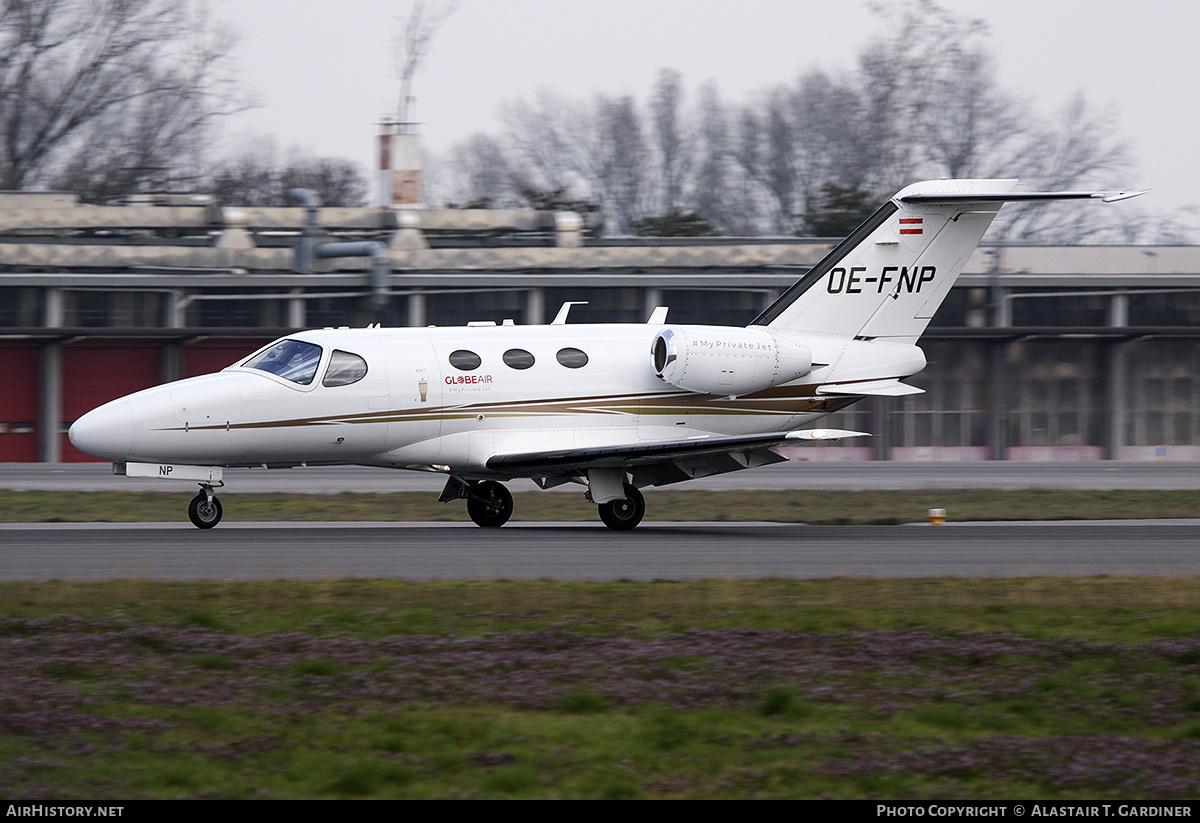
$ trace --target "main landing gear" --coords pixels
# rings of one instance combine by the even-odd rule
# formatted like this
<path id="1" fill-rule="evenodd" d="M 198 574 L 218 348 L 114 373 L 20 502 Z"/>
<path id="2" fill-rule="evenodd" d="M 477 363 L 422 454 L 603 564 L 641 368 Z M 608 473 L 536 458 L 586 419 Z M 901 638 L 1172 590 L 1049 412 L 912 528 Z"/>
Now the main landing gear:
<path id="1" fill-rule="evenodd" d="M 513 499 L 506 487 L 495 481 L 468 481 L 455 476 L 451 476 L 438 499 L 442 504 L 456 499 L 465 499 L 467 503 L 467 511 L 473 522 L 483 528 L 497 528 L 505 524 L 511 517 L 513 510 Z"/>
<path id="2" fill-rule="evenodd" d="M 472 484 L 466 492 L 468 514 L 478 526 L 486 528 L 497 528 L 505 524 L 511 517 L 513 510 L 513 499 L 507 488 L 498 482 L 489 480 Z"/>
<path id="3" fill-rule="evenodd" d="M 190 502 L 188 508 L 188 515 L 191 522 L 197 527 L 203 529 L 211 529 L 220 522 L 223 512 L 222 505 L 213 492 L 213 486 L 201 483 L 201 490 Z"/>
<path id="4" fill-rule="evenodd" d="M 645 504 L 644 497 L 638 489 L 630 484 L 624 484 L 624 490 L 626 498 L 598 504 L 599 515 L 604 524 L 610 529 L 619 531 L 630 530 L 636 527 L 642 521 L 645 511 Z"/>
<path id="5" fill-rule="evenodd" d="M 513 512 L 513 497 L 503 484 L 493 480 L 471 481 L 451 476 L 438 501 L 443 503 L 456 499 L 466 499 L 468 515 L 474 523 L 483 528 L 497 528 L 508 522 Z M 645 502 L 642 493 L 633 485 L 627 483 L 622 486 L 626 497 L 598 504 L 599 517 L 608 528 L 618 531 L 626 531 L 635 528 L 643 519 L 645 512 Z"/>

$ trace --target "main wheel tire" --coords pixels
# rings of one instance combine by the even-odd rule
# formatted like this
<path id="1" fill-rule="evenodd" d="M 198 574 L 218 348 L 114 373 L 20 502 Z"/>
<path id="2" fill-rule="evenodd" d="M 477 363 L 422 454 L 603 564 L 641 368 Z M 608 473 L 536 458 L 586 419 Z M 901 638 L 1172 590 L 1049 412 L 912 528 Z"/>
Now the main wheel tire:
<path id="1" fill-rule="evenodd" d="M 506 487 L 496 481 L 484 481 L 472 486 L 468 494 L 467 510 L 470 517 L 478 526 L 486 528 L 497 528 L 505 524 L 511 517 L 513 510 L 513 499 Z"/>
<path id="2" fill-rule="evenodd" d="M 220 522 L 223 512 L 222 505 L 215 495 L 211 498 L 211 504 L 206 493 L 201 492 L 189 502 L 188 515 L 191 522 L 197 527 L 203 529 L 209 529 L 215 526 Z"/>
<path id="3" fill-rule="evenodd" d="M 630 530 L 636 527 L 642 520 L 645 512 L 645 503 L 643 495 L 637 488 L 625 483 L 624 490 L 626 495 L 625 499 L 614 500 L 607 503 L 598 504 L 598 510 L 601 519 L 608 528 L 615 530 Z"/>

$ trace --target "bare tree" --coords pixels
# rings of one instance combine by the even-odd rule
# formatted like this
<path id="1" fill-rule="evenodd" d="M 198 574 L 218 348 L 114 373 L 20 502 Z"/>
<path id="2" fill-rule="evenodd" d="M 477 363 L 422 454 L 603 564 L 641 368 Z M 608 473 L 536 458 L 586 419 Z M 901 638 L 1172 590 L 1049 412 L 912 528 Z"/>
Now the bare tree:
<path id="1" fill-rule="evenodd" d="M 293 149 L 286 161 L 280 161 L 274 142 L 268 138 L 252 141 L 248 148 L 229 157 L 212 168 L 207 181 L 197 188 L 210 192 L 219 204 L 235 206 L 294 206 L 289 197 L 292 188 L 304 188 L 316 191 L 323 205 L 331 207 L 361 207 L 366 199 L 367 181 L 361 169 L 353 162 L 342 158 L 314 157 Z"/>
<path id="2" fill-rule="evenodd" d="M 519 101 L 502 105 L 499 116 L 505 127 L 504 139 L 514 157 L 510 167 L 515 187 L 547 190 L 572 190 L 584 184 L 585 172 L 590 160 L 590 142 L 593 129 L 593 114 L 588 107 L 565 99 L 550 90 L 539 89 L 533 102 Z"/>
<path id="3" fill-rule="evenodd" d="M 874 158 L 869 145 L 870 126 L 867 121 L 863 98 L 858 89 L 848 80 L 835 78 L 815 70 L 800 76 L 795 92 L 789 97 L 795 144 L 796 187 L 798 196 L 806 206 L 810 198 L 817 196 L 822 186 L 832 182 L 854 189 L 860 188 L 874 177 Z"/>
<path id="4" fill-rule="evenodd" d="M 742 214 L 740 222 L 750 234 L 759 234 L 773 231 L 773 227 L 765 225 L 760 217 L 764 209 L 766 196 L 763 181 L 765 177 L 765 152 L 763 136 L 765 129 L 765 118 L 762 111 L 752 105 L 744 105 L 732 115 L 736 118 L 730 142 L 730 157 L 733 162 L 730 177 L 731 188 L 738 192 Z"/>
<path id="5" fill-rule="evenodd" d="M 71 186 L 76 182 L 97 195 L 165 183 L 189 175 L 181 168 L 190 164 L 195 171 L 195 140 L 213 119 L 245 106 L 232 83 L 228 57 L 237 39 L 190 5 L 166 0 L 4 0 L 0 20 L 0 185 L 11 190 L 49 182 Z"/>
<path id="6" fill-rule="evenodd" d="M 1111 109 L 1094 110 L 1082 92 L 1077 92 L 1036 130 L 1029 134 L 1022 148 L 1021 161 L 1013 164 L 1013 173 L 1037 189 L 1102 189 L 1117 186 L 1133 172 L 1132 150 L 1128 142 L 1113 132 L 1112 125 L 1115 115 Z M 1106 214 L 1100 209 L 1039 209 L 1016 203 L 1008 209 L 999 228 L 1007 238 L 1052 242 L 1076 242 L 1120 233 L 1112 221 L 1124 220 L 1122 215 Z"/>
<path id="7" fill-rule="evenodd" d="M 997 86 L 992 58 L 981 51 L 964 51 L 954 54 L 951 62 L 954 81 L 943 87 L 940 95 L 930 108 L 924 132 L 927 157 L 941 168 L 941 173 L 951 178 L 990 177 L 1012 167 L 1023 154 L 1027 128 L 1021 105 Z"/>
<path id="8" fill-rule="evenodd" d="M 451 179 L 447 181 L 443 200 L 458 206 L 476 203 L 495 208 L 516 206 L 519 199 L 519 192 L 505 151 L 497 139 L 486 134 L 478 133 L 470 137 L 466 142 L 451 148 L 448 169 Z"/>
<path id="9" fill-rule="evenodd" d="M 231 206 L 278 205 L 281 193 L 277 182 L 279 161 L 274 141 L 268 138 L 255 140 L 248 144 L 247 148 L 217 163 L 210 171 L 210 179 L 205 187 L 218 204 Z"/>
<path id="10" fill-rule="evenodd" d="M 848 220 L 859 211 L 841 202 L 847 198 L 868 206 L 915 180 L 935 177 L 1020 176 L 1038 188 L 1106 187 L 1128 170 L 1129 148 L 1111 132 L 1110 113 L 1093 111 L 1081 95 L 1050 118 L 1039 118 L 1030 105 L 1000 87 L 984 41 L 985 23 L 957 16 L 934 0 L 902 0 L 874 7 L 886 23 L 886 33 L 863 48 L 856 72 L 835 76 L 811 69 L 791 84 L 770 87 L 742 105 L 725 103 L 711 84 L 701 87 L 694 111 L 685 109 L 683 79 L 674 71 L 661 71 L 642 109 L 630 98 L 598 95 L 588 104 L 543 91 L 534 101 L 509 103 L 502 111 L 505 133 L 492 142 L 474 138 L 460 164 L 471 171 L 469 185 L 493 199 L 505 184 L 484 169 L 503 170 L 518 196 L 523 189 L 554 193 L 555 199 L 590 198 L 600 204 L 606 229 L 627 234 L 636 221 L 692 212 L 728 235 L 791 232 L 812 207 L 815 221 L 832 210 Z M 1117 237 L 1122 232 L 1102 221 L 1101 210 L 1031 210 L 1012 205 L 993 231 L 1030 239 Z"/>
<path id="11" fill-rule="evenodd" d="M 310 189 L 318 193 L 323 207 L 362 207 L 366 201 L 367 181 L 358 165 L 344 158 L 295 156 L 279 173 L 279 187 L 284 193 L 296 188 Z"/>
<path id="12" fill-rule="evenodd" d="M 616 234 L 631 234 L 633 220 L 644 213 L 643 201 L 646 158 L 646 149 L 641 121 L 633 98 L 628 96 L 614 99 L 600 96 L 595 101 L 595 112 L 598 129 L 594 149 L 594 161 L 590 166 L 595 194 L 599 200 L 606 225 L 611 224 Z"/>
<path id="13" fill-rule="evenodd" d="M 674 70 L 665 69 L 660 72 L 651 96 L 650 107 L 650 117 L 653 133 L 659 187 L 657 208 L 662 214 L 681 206 L 686 176 L 690 169 L 693 142 L 682 119 L 683 90 L 681 74 Z"/>
<path id="14" fill-rule="evenodd" d="M 870 43 L 860 54 L 859 69 L 862 87 L 868 103 L 877 153 L 877 179 L 874 185 L 881 191 L 895 189 L 913 180 L 930 159 L 926 135 L 931 123 L 938 123 L 945 116 L 949 91 L 964 84 L 963 72 L 980 66 L 968 57 L 977 40 L 987 32 L 983 21 L 958 18 L 932 0 L 907 0 L 890 5 L 874 4 L 873 8 L 885 21 L 888 34 Z"/>
<path id="15" fill-rule="evenodd" d="M 701 87 L 699 98 L 697 162 L 691 202 L 700 214 L 713 221 L 718 228 L 727 234 L 748 234 L 750 210 L 745 200 L 746 189 L 741 183 L 734 159 L 736 153 L 727 108 L 721 99 L 715 84 L 709 83 Z"/>
<path id="16" fill-rule="evenodd" d="M 796 148 L 797 142 L 792 120 L 789 116 L 788 93 L 783 89 L 777 89 L 768 100 L 768 111 L 766 116 L 764 172 L 763 181 L 772 198 L 775 232 L 782 234 L 792 232 L 793 216 L 797 209 L 796 199 L 798 179 L 798 171 L 796 161 Z"/>
<path id="17" fill-rule="evenodd" d="M 587 105 L 568 101 L 548 91 L 541 91 L 533 103 L 520 102 L 506 105 L 501 112 L 513 158 L 511 179 L 517 192 L 557 193 L 553 199 L 590 198 L 600 206 L 599 218 L 607 229 L 618 234 L 630 234 L 633 219 L 644 215 L 647 192 L 648 152 L 641 117 L 633 98 L 598 95 Z"/>

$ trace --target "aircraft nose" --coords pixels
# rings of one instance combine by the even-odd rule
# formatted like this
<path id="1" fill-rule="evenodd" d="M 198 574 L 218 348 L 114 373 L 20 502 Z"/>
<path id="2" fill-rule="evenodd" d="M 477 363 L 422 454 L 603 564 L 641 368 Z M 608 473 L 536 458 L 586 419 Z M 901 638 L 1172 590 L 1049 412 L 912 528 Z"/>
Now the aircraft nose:
<path id="1" fill-rule="evenodd" d="M 68 433 L 71 443 L 80 451 L 99 458 L 116 461 L 126 460 L 132 452 L 134 429 L 134 416 L 130 405 L 123 400 L 116 400 L 91 411 L 82 416 L 71 425 Z"/>

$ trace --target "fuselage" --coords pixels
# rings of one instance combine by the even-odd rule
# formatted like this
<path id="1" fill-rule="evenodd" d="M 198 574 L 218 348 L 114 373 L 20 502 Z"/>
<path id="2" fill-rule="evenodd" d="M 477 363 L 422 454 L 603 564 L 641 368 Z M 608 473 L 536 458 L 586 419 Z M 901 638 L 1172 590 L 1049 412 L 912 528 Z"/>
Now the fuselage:
<path id="1" fill-rule="evenodd" d="M 621 325 L 486 326 L 406 329 L 331 329 L 302 332 L 277 341 L 221 372 L 174 382 L 123 397 L 84 415 L 71 428 L 71 441 L 82 451 L 115 462 L 171 463 L 224 466 L 357 464 L 456 472 L 465 476 L 502 476 L 486 469 L 484 462 L 496 454 L 682 440 L 695 437 L 789 431 L 849 404 L 850 398 L 817 395 L 816 388 L 834 377 L 848 381 L 908 376 L 925 366 L 919 348 L 833 338 L 800 340 L 813 354 L 810 375 L 743 396 L 688 391 L 669 384 L 656 374 L 651 347 L 664 325 Z M 675 326 L 717 340 L 747 332 L 743 328 Z"/>

